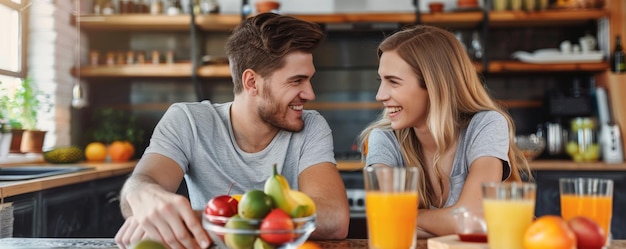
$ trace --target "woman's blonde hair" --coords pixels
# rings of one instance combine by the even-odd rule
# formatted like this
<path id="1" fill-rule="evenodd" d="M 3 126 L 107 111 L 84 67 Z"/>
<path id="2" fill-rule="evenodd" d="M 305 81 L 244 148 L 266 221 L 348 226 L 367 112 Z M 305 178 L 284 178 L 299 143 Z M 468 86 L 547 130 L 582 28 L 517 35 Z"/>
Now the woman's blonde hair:
<path id="1" fill-rule="evenodd" d="M 453 146 L 458 138 L 461 130 L 467 127 L 473 116 L 477 112 L 490 110 L 499 112 L 506 118 L 509 128 L 509 149 L 508 153 L 511 169 L 511 177 L 506 181 L 521 181 L 521 172 L 531 176 L 527 161 L 514 144 L 515 130 L 514 124 L 509 114 L 493 100 L 486 90 L 464 48 L 454 35 L 447 31 L 436 27 L 420 25 L 402 30 L 388 37 L 379 46 L 377 51 L 379 59 L 383 52 L 395 50 L 400 57 L 411 66 L 417 76 L 421 86 L 427 90 L 429 98 L 427 124 L 435 140 L 437 147 L 433 162 L 435 174 L 438 180 L 435 184 L 426 177 L 427 170 L 424 166 L 423 152 L 413 128 L 406 128 L 394 131 L 400 145 L 405 164 L 419 168 L 419 189 L 420 201 L 420 207 L 443 206 L 443 193 L 434 193 L 433 187 L 436 183 L 443 192 L 443 178 L 446 177 L 438 166 L 445 152 Z M 359 140 L 361 145 L 366 145 L 370 133 L 374 128 L 391 129 L 388 113 L 384 112 L 379 120 L 372 123 L 360 134 Z M 363 156 L 366 157 L 366 148 L 363 148 Z"/>

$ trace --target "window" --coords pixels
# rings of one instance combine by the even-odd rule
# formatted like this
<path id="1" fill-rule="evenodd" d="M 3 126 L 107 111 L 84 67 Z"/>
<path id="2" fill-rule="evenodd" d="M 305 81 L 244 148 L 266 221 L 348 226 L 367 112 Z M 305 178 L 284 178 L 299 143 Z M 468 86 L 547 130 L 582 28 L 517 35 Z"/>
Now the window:
<path id="1" fill-rule="evenodd" d="M 26 44 L 27 37 L 26 26 L 27 14 L 26 10 L 31 1 L 25 0 L 0 0 L 0 35 L 0 63 L 0 82 L 9 82 L 18 80 L 26 76 Z"/>

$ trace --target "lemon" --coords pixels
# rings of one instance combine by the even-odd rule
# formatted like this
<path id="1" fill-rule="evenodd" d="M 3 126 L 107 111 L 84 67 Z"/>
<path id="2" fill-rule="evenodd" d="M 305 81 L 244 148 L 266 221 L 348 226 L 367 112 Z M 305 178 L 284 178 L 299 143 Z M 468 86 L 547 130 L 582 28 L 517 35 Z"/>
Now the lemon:
<path id="1" fill-rule="evenodd" d="M 85 149 L 85 158 L 89 161 L 104 161 L 108 155 L 108 151 L 106 145 L 100 142 L 92 142 L 87 145 Z"/>

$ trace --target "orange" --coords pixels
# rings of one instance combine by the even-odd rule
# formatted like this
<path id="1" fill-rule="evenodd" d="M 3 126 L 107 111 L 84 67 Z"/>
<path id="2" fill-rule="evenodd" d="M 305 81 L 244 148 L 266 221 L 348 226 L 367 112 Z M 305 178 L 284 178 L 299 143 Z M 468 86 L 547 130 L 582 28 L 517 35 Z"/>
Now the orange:
<path id="1" fill-rule="evenodd" d="M 311 241 L 306 241 L 296 249 L 320 249 L 322 248 L 318 243 Z"/>
<path id="2" fill-rule="evenodd" d="M 108 153 L 106 145 L 100 142 L 91 142 L 86 146 L 85 151 L 85 158 L 89 161 L 103 161 L 107 158 Z"/>
<path id="3" fill-rule="evenodd" d="M 113 162 L 124 162 L 129 161 L 132 156 L 133 156 L 135 151 L 134 147 L 130 142 L 126 141 L 115 141 L 109 145 L 109 154 Z"/>
<path id="4" fill-rule="evenodd" d="M 544 215 L 535 220 L 527 230 L 524 235 L 523 241 L 525 249 L 577 249 L 577 242 L 575 234 L 569 227 L 566 221 L 559 216 L 553 215 Z"/>

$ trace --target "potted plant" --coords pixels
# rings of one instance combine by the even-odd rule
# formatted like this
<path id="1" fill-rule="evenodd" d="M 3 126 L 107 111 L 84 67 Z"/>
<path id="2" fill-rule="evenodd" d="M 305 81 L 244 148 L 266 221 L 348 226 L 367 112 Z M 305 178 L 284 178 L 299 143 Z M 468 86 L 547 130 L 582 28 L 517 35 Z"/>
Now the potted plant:
<path id="1" fill-rule="evenodd" d="M 11 152 L 17 152 L 26 153 L 28 152 L 41 153 L 46 132 L 38 129 L 37 124 L 38 119 L 37 115 L 40 108 L 40 93 L 32 78 L 28 77 L 13 89 L 8 89 L 7 92 L 9 97 L 5 99 L 6 103 L 5 105 L 7 110 L 9 123 L 11 127 L 13 136 L 12 141 Z M 16 148 L 19 144 L 19 150 Z"/>

